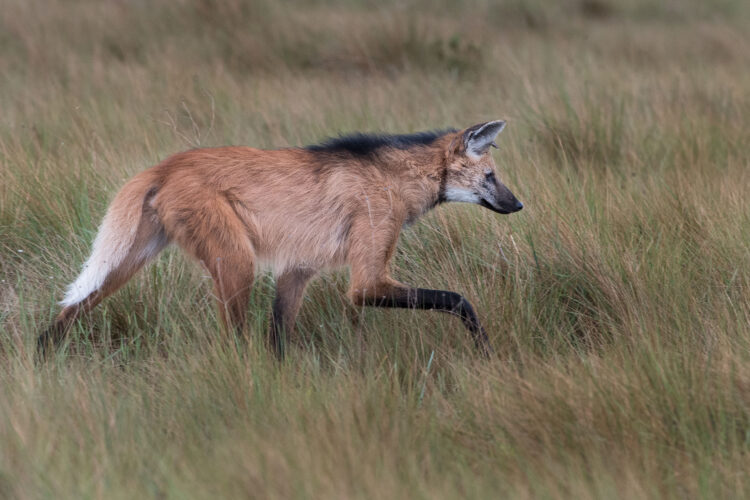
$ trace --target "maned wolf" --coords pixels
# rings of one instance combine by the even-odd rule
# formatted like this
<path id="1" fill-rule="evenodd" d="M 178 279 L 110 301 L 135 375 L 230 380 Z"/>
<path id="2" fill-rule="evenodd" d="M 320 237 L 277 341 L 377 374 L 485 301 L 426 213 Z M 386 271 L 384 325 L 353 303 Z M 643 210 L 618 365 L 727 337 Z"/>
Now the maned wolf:
<path id="1" fill-rule="evenodd" d="M 292 331 L 307 282 L 320 270 L 344 266 L 350 269 L 349 298 L 359 306 L 429 309 L 451 313 L 461 318 L 481 353 L 491 352 L 487 336 L 469 302 L 456 292 L 409 287 L 394 280 L 388 270 L 401 229 L 440 203 L 451 201 L 474 203 L 506 215 L 524 207 L 499 179 L 489 150 L 506 122 L 499 120 L 476 125 L 461 131 L 451 130 L 403 135 L 352 135 L 331 139 L 319 145 L 277 150 L 262 150 L 246 147 L 225 147 L 190 150 L 173 156 L 132 178 L 115 197 L 102 221 L 90 255 L 76 281 L 69 286 L 56 320 L 37 340 L 41 351 L 59 343 L 75 319 L 125 284 L 140 268 L 173 241 L 207 268 L 213 279 L 221 316 L 226 327 L 242 330 L 256 267 L 269 267 L 276 277 L 276 295 L 271 316 L 270 343 L 278 357 L 283 357 L 283 338 Z"/>

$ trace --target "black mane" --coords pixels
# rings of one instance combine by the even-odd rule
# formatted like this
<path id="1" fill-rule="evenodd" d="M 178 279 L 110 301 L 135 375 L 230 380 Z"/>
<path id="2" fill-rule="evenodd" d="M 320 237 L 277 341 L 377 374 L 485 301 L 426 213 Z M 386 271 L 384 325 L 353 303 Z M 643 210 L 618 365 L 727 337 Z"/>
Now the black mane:
<path id="1" fill-rule="evenodd" d="M 382 148 L 408 149 L 414 146 L 423 146 L 431 144 L 437 139 L 449 133 L 455 132 L 455 129 L 445 129 L 397 135 L 356 133 L 327 139 L 319 144 L 306 146 L 306 150 L 317 152 L 347 153 L 358 156 L 364 156 L 372 154 Z"/>

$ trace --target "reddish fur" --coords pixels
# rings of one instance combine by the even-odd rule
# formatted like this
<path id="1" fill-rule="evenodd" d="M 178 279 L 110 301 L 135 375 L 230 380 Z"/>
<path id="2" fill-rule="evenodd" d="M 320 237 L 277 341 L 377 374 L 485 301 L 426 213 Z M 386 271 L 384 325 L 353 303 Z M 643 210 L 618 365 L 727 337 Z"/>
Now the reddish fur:
<path id="1" fill-rule="evenodd" d="M 160 246 L 171 240 L 204 264 L 213 278 L 221 313 L 226 325 L 242 328 L 248 296 L 258 264 L 271 266 L 278 278 L 279 293 L 284 295 L 282 316 L 289 329 L 296 316 L 307 281 L 320 269 L 349 265 L 351 272 L 349 295 L 355 304 L 364 304 L 367 299 L 407 288 L 390 277 L 389 266 L 402 226 L 432 208 L 437 203 L 441 177 L 448 172 L 457 183 L 477 176 L 477 171 L 492 165 L 491 156 L 470 162 L 463 153 L 462 132 L 446 134 L 427 146 L 418 145 L 408 149 L 386 148 L 374 156 L 358 156 L 300 149 L 262 150 L 246 147 L 226 147 L 193 150 L 177 154 L 132 178 L 115 198 L 108 214 L 114 227 L 134 227 L 133 217 L 140 218 L 128 256 L 107 277 L 102 287 L 79 304 L 63 308 L 50 335 L 57 341 L 72 321 L 123 285 L 151 256 L 147 248 L 161 231 L 165 236 Z"/>

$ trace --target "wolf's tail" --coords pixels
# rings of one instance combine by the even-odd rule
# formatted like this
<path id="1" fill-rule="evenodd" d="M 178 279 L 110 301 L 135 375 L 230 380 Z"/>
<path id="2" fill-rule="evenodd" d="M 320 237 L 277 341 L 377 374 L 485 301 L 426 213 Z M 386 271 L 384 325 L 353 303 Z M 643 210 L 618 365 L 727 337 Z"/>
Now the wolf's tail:
<path id="1" fill-rule="evenodd" d="M 110 205 L 97 233 L 91 254 L 78 277 L 68 288 L 61 304 L 63 308 L 53 323 L 38 339 L 38 345 L 43 350 L 51 344 L 59 344 L 67 330 L 77 317 L 92 308 L 123 285 L 146 263 L 154 257 L 169 243 L 169 239 L 159 218 L 151 203 L 159 188 L 158 179 L 151 169 L 137 175 L 122 188 Z"/>

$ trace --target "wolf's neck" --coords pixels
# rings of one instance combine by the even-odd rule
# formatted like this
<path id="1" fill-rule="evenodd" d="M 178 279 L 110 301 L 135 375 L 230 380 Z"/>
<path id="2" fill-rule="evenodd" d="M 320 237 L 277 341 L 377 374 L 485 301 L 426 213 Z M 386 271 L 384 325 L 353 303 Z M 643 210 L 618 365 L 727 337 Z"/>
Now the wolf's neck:
<path id="1" fill-rule="evenodd" d="M 446 174 L 444 152 L 443 148 L 433 147 L 420 147 L 407 150 L 392 150 L 380 156 L 382 167 L 389 177 L 393 176 L 393 181 L 389 183 L 397 192 L 407 211 L 410 222 L 427 212 L 440 203 L 441 184 Z"/>

